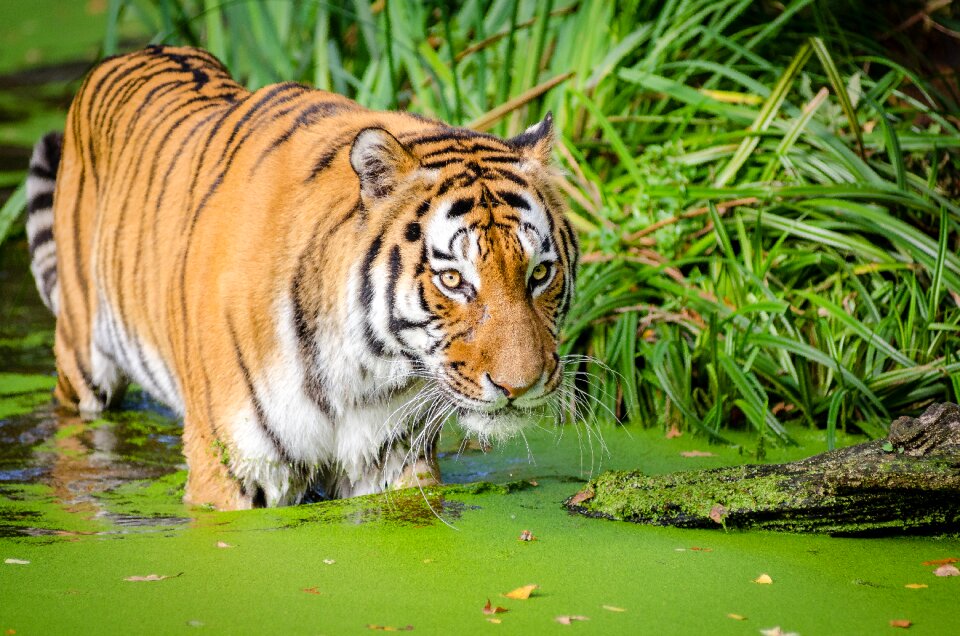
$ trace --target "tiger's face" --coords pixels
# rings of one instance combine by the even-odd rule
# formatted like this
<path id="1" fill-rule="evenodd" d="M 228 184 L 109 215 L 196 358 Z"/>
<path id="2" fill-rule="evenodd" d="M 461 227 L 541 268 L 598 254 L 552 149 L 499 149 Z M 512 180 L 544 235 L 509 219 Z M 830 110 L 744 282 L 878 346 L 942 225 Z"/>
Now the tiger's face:
<path id="1" fill-rule="evenodd" d="M 389 220 L 389 230 L 373 238 L 377 248 L 366 271 L 372 337 L 409 359 L 429 380 L 444 399 L 456 407 L 462 425 L 482 437 L 506 438 L 524 423 L 523 412 L 546 404 L 564 377 L 558 353 L 559 327 L 572 299 L 577 252 L 575 237 L 546 171 L 552 133 L 550 117 L 507 143 L 490 136 L 464 135 L 419 144 L 416 139 L 402 143 L 381 129 L 369 129 L 359 134 L 351 155 L 369 215 Z"/>

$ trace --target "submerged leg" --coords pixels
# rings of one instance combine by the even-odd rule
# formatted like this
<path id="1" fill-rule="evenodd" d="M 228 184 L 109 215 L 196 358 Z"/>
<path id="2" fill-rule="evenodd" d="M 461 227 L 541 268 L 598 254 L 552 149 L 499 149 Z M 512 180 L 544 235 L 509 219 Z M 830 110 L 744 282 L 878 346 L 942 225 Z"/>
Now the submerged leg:
<path id="1" fill-rule="evenodd" d="M 209 505 L 219 510 L 249 509 L 255 506 L 255 497 L 257 493 L 249 493 L 244 490 L 240 482 L 232 474 L 229 467 L 229 454 L 224 444 L 211 434 L 188 413 L 184 423 L 183 450 L 189 470 L 183 503 L 199 506 Z"/>

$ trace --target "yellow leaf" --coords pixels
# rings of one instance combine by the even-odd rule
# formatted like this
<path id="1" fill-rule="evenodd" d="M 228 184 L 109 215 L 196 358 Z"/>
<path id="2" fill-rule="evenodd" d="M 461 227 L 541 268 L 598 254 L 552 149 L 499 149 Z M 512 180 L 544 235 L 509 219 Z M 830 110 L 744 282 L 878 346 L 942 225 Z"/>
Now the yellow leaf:
<path id="1" fill-rule="evenodd" d="M 702 88 L 698 91 L 713 99 L 724 103 L 750 105 L 756 105 L 763 102 L 763 98 L 758 95 L 730 91 L 707 89 Z"/>
<path id="2" fill-rule="evenodd" d="M 496 618 L 487 618 L 486 620 L 491 623 L 496 624 L 501 624 L 503 620 Z"/>
<path id="3" fill-rule="evenodd" d="M 533 591 L 539 587 L 538 585 L 530 584 L 515 589 L 503 595 L 504 597 L 519 600 L 524 600 L 528 599 Z"/>
<path id="4" fill-rule="evenodd" d="M 767 573 L 762 574 L 756 579 L 752 582 L 759 584 L 770 584 L 774 583 L 772 579 Z"/>
<path id="5" fill-rule="evenodd" d="M 607 605 L 602 605 L 602 608 L 609 611 L 614 612 L 624 612 L 627 611 L 623 608 L 615 606 Z"/>
<path id="6" fill-rule="evenodd" d="M 929 586 L 927 584 L 909 583 L 911 584 L 906 584 L 905 587 L 909 589 L 921 589 L 926 588 Z"/>
<path id="7" fill-rule="evenodd" d="M 746 620 L 746 617 L 735 613 L 729 613 L 728 612 L 727 617 L 735 620 L 742 621 Z"/>

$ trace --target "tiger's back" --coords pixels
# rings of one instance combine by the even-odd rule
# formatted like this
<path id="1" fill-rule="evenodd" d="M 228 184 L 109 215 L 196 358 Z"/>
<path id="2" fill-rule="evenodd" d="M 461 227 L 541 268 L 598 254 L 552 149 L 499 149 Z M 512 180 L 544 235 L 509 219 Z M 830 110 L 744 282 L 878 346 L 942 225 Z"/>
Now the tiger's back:
<path id="1" fill-rule="evenodd" d="M 328 487 L 342 495 L 377 490 L 359 478 L 375 466 L 377 484 L 398 472 L 392 438 L 362 421 L 391 418 L 391 395 L 410 390 L 411 357 L 376 333 L 378 304 L 391 290 L 374 276 L 422 260 L 427 248 L 411 236 L 416 222 L 392 223 L 399 205 L 412 204 L 417 191 L 475 187 L 463 175 L 463 160 L 444 162 L 451 152 L 470 155 L 474 169 L 490 177 L 514 148 L 486 135 L 470 145 L 471 134 L 407 114 L 370 111 L 343 97 L 288 82 L 248 92 L 211 55 L 195 49 L 154 47 L 106 61 L 89 74 L 69 111 L 53 203 L 52 233 L 45 230 L 43 183 L 37 178 L 31 198 L 31 245 L 36 257 L 55 248 L 55 285 L 38 276 L 38 287 L 58 316 L 55 347 L 58 364 L 57 400 L 93 414 L 115 402 L 131 379 L 185 416 L 184 447 L 190 469 L 188 499 L 230 507 L 291 502 L 328 466 L 336 465 L 347 475 L 330 477 Z M 365 130 L 389 131 L 388 137 L 417 150 L 418 171 L 394 191 L 389 179 L 395 169 L 379 138 L 373 139 L 367 168 L 356 166 L 358 136 Z M 563 219 L 554 230 L 567 255 L 563 265 L 572 281 L 574 233 Z M 534 179 L 544 199 L 556 198 L 549 186 Z M 572 291 L 567 288 L 554 311 L 562 313 Z M 391 211 L 375 217 L 389 195 Z M 371 187 L 364 191 L 363 170 L 369 169 Z"/>

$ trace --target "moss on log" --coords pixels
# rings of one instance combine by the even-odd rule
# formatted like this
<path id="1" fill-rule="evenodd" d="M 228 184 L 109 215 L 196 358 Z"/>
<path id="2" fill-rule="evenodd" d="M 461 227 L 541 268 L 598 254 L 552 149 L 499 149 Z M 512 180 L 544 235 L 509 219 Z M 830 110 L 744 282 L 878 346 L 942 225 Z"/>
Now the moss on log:
<path id="1" fill-rule="evenodd" d="M 696 528 L 752 528 L 851 535 L 918 533 L 960 533 L 960 407 L 954 404 L 935 404 L 917 418 L 901 417 L 891 424 L 888 438 L 817 455 L 794 463 L 744 466 L 652 476 L 638 472 L 610 471 L 599 476 L 564 503 L 569 509 L 592 516 L 649 524 Z"/>

